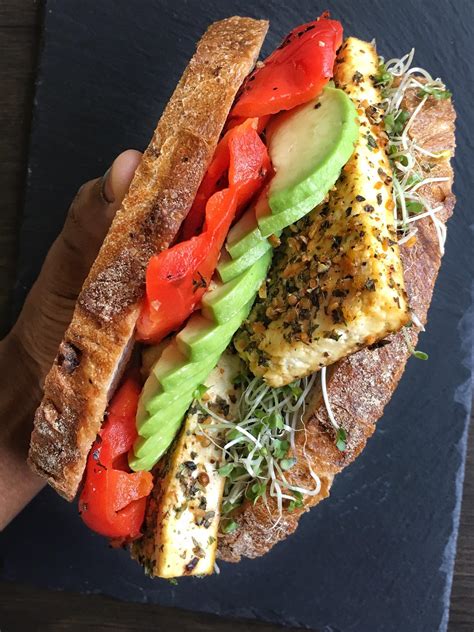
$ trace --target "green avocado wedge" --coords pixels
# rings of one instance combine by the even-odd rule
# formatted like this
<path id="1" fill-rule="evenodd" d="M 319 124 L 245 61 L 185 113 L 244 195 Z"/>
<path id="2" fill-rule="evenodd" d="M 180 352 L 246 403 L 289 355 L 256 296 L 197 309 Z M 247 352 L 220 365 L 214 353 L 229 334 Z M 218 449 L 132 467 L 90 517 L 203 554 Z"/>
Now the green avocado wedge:
<path id="1" fill-rule="evenodd" d="M 160 427 L 159 431 L 152 436 L 147 438 L 140 437 L 135 441 L 133 453 L 129 453 L 129 466 L 133 471 L 150 470 L 159 460 L 162 457 L 173 441 L 179 429 L 185 413 L 180 418 L 175 419 L 168 418 L 165 423 Z"/>
<path id="2" fill-rule="evenodd" d="M 202 374 L 215 358 L 209 357 L 200 362 L 192 362 L 180 351 L 175 338 L 164 351 L 161 357 L 152 370 L 163 390 L 169 392 L 178 390 L 194 376 Z"/>
<path id="3" fill-rule="evenodd" d="M 233 335 L 248 315 L 252 304 L 248 301 L 243 307 L 239 305 L 239 311 L 229 320 L 222 324 L 218 324 L 213 321 L 206 318 L 200 314 L 193 315 L 189 320 L 186 326 L 176 337 L 176 342 L 178 347 L 189 360 L 196 363 L 208 361 L 209 357 L 216 354 L 219 356 L 229 343 Z"/>
<path id="4" fill-rule="evenodd" d="M 271 123 L 267 132 L 269 152 L 275 172 L 268 191 L 268 201 L 272 214 L 257 218 L 259 228 L 264 237 L 277 232 L 287 225 L 296 221 L 309 212 L 323 200 L 338 178 L 342 168 L 352 155 L 359 128 L 356 109 L 352 101 L 342 90 L 327 86 L 320 97 L 289 112 L 277 116 Z M 272 217 L 286 212 L 285 224 L 282 218 L 273 224 Z"/>
<path id="5" fill-rule="evenodd" d="M 230 281 L 241 274 L 262 257 L 267 252 L 272 251 L 272 246 L 267 239 L 264 239 L 255 246 L 233 261 L 226 253 L 221 254 L 221 259 L 218 265 L 217 269 L 219 276 L 223 283 L 226 283 Z"/>
<path id="6" fill-rule="evenodd" d="M 150 401 L 162 391 L 161 386 L 158 381 L 152 373 L 147 378 L 143 387 L 141 391 L 139 400 L 138 405 L 136 417 L 137 427 L 140 421 L 148 415 L 148 409 L 147 407 Z"/>
<path id="7" fill-rule="evenodd" d="M 228 234 L 225 247 L 232 259 L 236 259 L 259 244 L 264 239 L 258 226 L 255 213 L 255 208 L 253 204 L 230 230 Z"/>
<path id="8" fill-rule="evenodd" d="M 191 401 L 193 393 L 196 387 L 196 383 L 199 384 L 207 375 L 207 365 L 204 365 L 200 372 L 196 373 L 182 383 L 179 388 L 169 391 L 164 391 L 159 382 L 155 379 L 156 386 L 153 393 L 150 387 L 148 396 L 145 390 L 149 381 L 154 378 L 153 373 L 146 381 L 144 390 L 141 397 L 146 404 L 141 407 L 139 406 L 137 417 L 137 428 L 139 429 L 141 424 L 145 418 L 152 416 L 160 410 L 168 407 L 175 403 L 175 401 L 181 398 L 187 398 Z"/>
<path id="9" fill-rule="evenodd" d="M 181 394 L 179 398 L 172 402 L 167 406 L 160 408 L 155 414 L 148 417 L 143 421 L 141 425 L 137 425 L 137 429 L 140 436 L 146 438 L 150 437 L 157 433 L 161 432 L 162 428 L 173 425 L 179 426 L 183 418 L 193 399 L 193 393 L 196 387 L 194 386 L 192 393 Z"/>
<path id="10" fill-rule="evenodd" d="M 211 319 L 220 324 L 226 323 L 233 318 L 243 305 L 254 299 L 255 295 L 266 276 L 272 257 L 272 253 L 269 249 L 253 264 L 242 273 L 226 283 L 219 283 L 204 295 L 202 302 L 202 313 L 206 318 Z"/>

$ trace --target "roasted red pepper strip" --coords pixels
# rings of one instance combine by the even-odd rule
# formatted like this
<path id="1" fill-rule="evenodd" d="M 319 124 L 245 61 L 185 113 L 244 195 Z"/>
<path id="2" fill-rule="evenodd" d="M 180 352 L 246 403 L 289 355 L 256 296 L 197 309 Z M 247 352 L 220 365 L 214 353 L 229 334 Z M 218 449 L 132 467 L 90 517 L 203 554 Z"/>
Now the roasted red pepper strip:
<path id="1" fill-rule="evenodd" d="M 340 22 L 322 17 L 317 20 L 300 26 L 293 30 L 276 50 L 258 67 L 249 75 L 242 88 L 241 93 L 231 112 L 231 117 L 260 117 L 296 107 L 316 97 L 332 76 L 336 52 L 342 42 L 343 29 Z"/>
<path id="2" fill-rule="evenodd" d="M 216 192 L 206 201 L 204 225 L 201 233 L 164 251 L 150 260 L 146 275 L 146 298 L 137 326 L 137 338 L 143 340 L 157 342 L 181 325 L 198 306 L 214 272 L 223 243 L 238 209 L 244 207 L 263 184 L 271 166 L 267 151 L 255 128 L 259 122 L 255 120 L 248 120 L 228 131 L 219 145 L 208 175 L 200 189 L 206 191 L 193 209 L 193 213 L 198 217 L 203 200 L 227 171 L 228 186 Z M 194 226 L 200 226 L 201 220 L 193 218 Z"/>
<path id="3" fill-rule="evenodd" d="M 218 144 L 212 161 L 206 173 L 197 193 L 193 204 L 183 224 L 180 236 L 182 241 L 188 240 L 199 233 L 202 229 L 205 218 L 206 205 L 209 199 L 216 191 L 221 190 L 228 186 L 227 173 L 229 165 L 229 137 L 227 133 Z"/>
<path id="4" fill-rule="evenodd" d="M 127 378 L 115 395 L 108 409 L 108 417 L 93 446 L 88 458 L 84 485 L 79 501 L 79 509 L 83 520 L 91 529 L 109 538 L 131 540 L 139 536 L 144 517 L 146 505 L 146 497 L 150 494 L 153 484 L 151 472 L 131 472 L 128 466 L 127 455 L 137 436 L 135 418 L 141 387 L 135 379 Z"/>
<path id="5" fill-rule="evenodd" d="M 228 119 L 225 128 L 225 132 L 233 128 L 238 125 L 240 125 L 246 121 L 248 117 L 233 117 Z M 256 130 L 258 134 L 261 134 L 264 130 L 271 116 L 267 115 L 268 116 L 263 116 L 258 118 L 258 123 L 256 123 Z"/>
<path id="6" fill-rule="evenodd" d="M 236 210 L 236 193 L 228 188 L 214 194 L 209 200 L 206 207 L 206 223 L 202 234 L 187 241 L 178 243 L 171 250 L 165 251 L 166 257 L 155 257 L 151 259 L 147 269 L 147 295 L 154 297 L 152 302 L 147 302 L 140 316 L 137 326 L 139 338 L 158 342 L 169 333 L 180 326 L 198 305 L 216 266 L 222 244 L 225 239 Z M 212 230 L 206 230 L 210 224 Z"/>
<path id="7" fill-rule="evenodd" d="M 236 138 L 243 138 L 246 142 L 253 140 L 256 144 L 255 160 L 261 160 L 261 143 L 257 141 L 254 134 L 243 133 L 250 128 L 254 128 L 260 136 L 270 117 L 263 117 L 259 119 L 231 119 L 227 130 L 217 147 L 212 161 L 201 184 L 192 207 L 185 220 L 180 235 L 180 240 L 187 240 L 199 233 L 204 223 L 206 204 L 212 194 L 229 186 L 229 180 L 227 173 L 231 158 L 229 149 L 231 144 L 236 142 Z M 250 156 L 251 145 L 244 148 L 244 159 Z M 242 147 L 238 148 L 234 146 L 234 154 L 242 155 Z M 236 126 L 246 126 L 239 130 L 239 134 L 231 133 Z"/>

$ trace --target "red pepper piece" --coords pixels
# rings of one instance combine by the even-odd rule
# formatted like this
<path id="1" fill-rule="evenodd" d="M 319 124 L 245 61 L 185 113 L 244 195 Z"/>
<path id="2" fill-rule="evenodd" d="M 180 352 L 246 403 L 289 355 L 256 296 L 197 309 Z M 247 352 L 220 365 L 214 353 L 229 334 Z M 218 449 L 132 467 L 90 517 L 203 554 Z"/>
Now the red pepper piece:
<path id="1" fill-rule="evenodd" d="M 145 513 L 147 497 L 152 490 L 153 480 L 150 472 L 142 472 L 132 473 L 128 466 L 127 455 L 137 436 L 135 418 L 141 387 L 135 379 L 126 379 L 115 395 L 109 407 L 108 417 L 96 440 L 88 457 L 84 486 L 79 499 L 79 508 L 83 521 L 94 531 L 110 538 L 120 538 L 126 540 L 131 540 L 139 536 Z"/>
<path id="2" fill-rule="evenodd" d="M 333 68 L 337 49 L 341 46 L 343 30 L 340 22 L 322 16 L 317 20 L 300 26 L 293 30 L 276 50 L 258 67 L 249 76 L 243 86 L 239 97 L 231 112 L 231 117 L 259 117 L 291 109 L 316 97 L 321 91 L 333 74 Z"/>
<path id="3" fill-rule="evenodd" d="M 249 120 L 227 132 L 219 144 L 209 177 L 205 178 L 201 187 L 202 197 L 193 209 L 194 216 L 185 233 L 192 232 L 192 227 L 200 224 L 199 216 L 202 200 L 217 182 L 228 170 L 228 187 L 213 193 L 206 202 L 204 224 L 201 233 L 164 251 L 150 260 L 146 275 L 146 298 L 137 326 L 137 337 L 142 340 L 157 342 L 181 325 L 199 305 L 202 297 L 213 275 L 223 243 L 238 209 L 244 207 L 261 187 L 270 169 L 270 162 L 266 148 L 256 130 L 257 120 Z"/>

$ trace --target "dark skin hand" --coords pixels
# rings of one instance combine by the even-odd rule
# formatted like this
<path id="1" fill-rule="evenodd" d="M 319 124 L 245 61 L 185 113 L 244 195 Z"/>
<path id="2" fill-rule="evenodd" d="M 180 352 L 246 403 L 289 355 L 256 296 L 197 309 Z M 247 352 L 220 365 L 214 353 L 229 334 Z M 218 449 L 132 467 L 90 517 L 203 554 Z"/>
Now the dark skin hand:
<path id="1" fill-rule="evenodd" d="M 80 188 L 70 207 L 63 229 L 50 249 L 37 280 L 29 293 L 20 316 L 10 332 L 0 343 L 0 374 L 2 378 L 0 397 L 0 528 L 4 528 L 9 522 L 34 496 L 44 486 L 44 480 L 32 473 L 26 462 L 35 409 L 41 401 L 43 384 L 66 328 L 71 321 L 76 299 L 116 212 L 120 206 L 141 157 L 140 152 L 129 150 L 119 155 L 103 177 L 88 182 Z"/>

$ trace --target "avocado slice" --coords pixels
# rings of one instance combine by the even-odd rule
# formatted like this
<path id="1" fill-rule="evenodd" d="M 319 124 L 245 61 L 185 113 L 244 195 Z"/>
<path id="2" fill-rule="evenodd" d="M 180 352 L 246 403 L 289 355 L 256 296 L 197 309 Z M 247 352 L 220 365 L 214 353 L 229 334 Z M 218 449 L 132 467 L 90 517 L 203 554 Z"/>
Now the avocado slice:
<path id="1" fill-rule="evenodd" d="M 146 380 L 140 395 L 136 417 L 137 424 L 137 428 L 142 419 L 148 417 L 149 413 L 149 406 L 152 401 L 163 395 L 162 388 L 155 375 L 151 372 Z M 169 399 L 168 404 L 172 401 L 167 393 Z"/>
<path id="2" fill-rule="evenodd" d="M 180 428 L 185 413 L 180 417 L 172 418 L 168 418 L 166 424 L 160 427 L 159 432 L 148 438 L 138 437 L 134 444 L 133 453 L 129 452 L 129 466 L 133 471 L 150 470 L 159 460 L 170 446 Z"/>
<path id="3" fill-rule="evenodd" d="M 163 390 L 169 392 L 182 389 L 182 385 L 196 375 L 201 374 L 208 366 L 210 372 L 215 356 L 209 357 L 200 362 L 192 362 L 180 351 L 175 338 L 168 346 L 153 369 L 153 373 L 161 385 Z"/>
<path id="4" fill-rule="evenodd" d="M 175 419 L 178 424 L 178 428 L 180 423 L 191 403 L 193 398 L 193 393 L 197 385 L 193 383 L 193 390 L 189 393 L 183 394 L 168 405 L 161 408 L 152 415 L 142 420 L 142 424 L 137 423 L 137 429 L 140 436 L 146 438 L 153 436 L 154 434 L 162 432 L 162 428 L 166 429 Z"/>
<path id="5" fill-rule="evenodd" d="M 145 393 L 148 382 L 146 382 L 140 399 L 139 408 L 137 414 L 137 427 L 139 427 L 140 423 L 144 417 L 148 417 L 153 415 L 159 410 L 169 406 L 180 398 L 185 396 L 188 392 L 192 394 L 195 388 L 194 377 L 198 378 L 200 374 L 190 377 L 189 387 L 184 387 L 170 391 L 164 391 L 159 382 L 155 379 L 157 386 L 154 391 L 150 388 L 149 394 Z M 143 398 L 144 405 L 140 405 Z"/>
<path id="6" fill-rule="evenodd" d="M 293 224 L 303 217 L 307 212 L 305 211 L 302 215 L 301 207 L 297 207 L 291 208 L 276 214 L 272 213 L 270 208 L 268 205 L 264 206 L 263 205 L 257 209 L 257 216 L 262 236 L 265 235 L 264 239 L 274 233 L 280 234 L 283 229 Z"/>
<path id="7" fill-rule="evenodd" d="M 273 248 L 267 239 L 262 239 L 258 244 L 233 261 L 226 253 L 221 254 L 221 259 L 217 267 L 217 271 L 222 282 L 226 283 L 241 274 L 265 254 Z"/>
<path id="8" fill-rule="evenodd" d="M 200 368 L 196 374 L 192 370 L 192 374 L 188 379 L 180 383 L 178 388 L 169 390 L 164 390 L 161 384 L 152 371 L 146 381 L 142 390 L 139 401 L 136 419 L 138 428 L 147 419 L 161 409 L 169 406 L 179 399 L 188 395 L 191 396 L 197 386 L 207 375 L 207 363 Z M 158 372 L 163 369 L 158 368 Z"/>
<path id="9" fill-rule="evenodd" d="M 204 381 L 218 361 L 220 352 L 212 357 L 208 357 L 206 363 L 200 363 L 201 370 L 180 382 L 178 386 L 166 392 L 152 373 L 145 384 L 140 401 L 136 421 L 139 436 L 148 437 L 161 430 L 162 424 L 166 424 L 168 420 L 177 417 L 181 408 L 185 412 L 192 402 L 195 388 Z M 145 398 L 152 391 L 147 391 L 147 385 L 150 381 L 156 388 L 154 397 Z M 183 372 L 177 364 L 177 371 L 183 376 Z"/>
<path id="10" fill-rule="evenodd" d="M 272 214 L 264 214 L 257 218 L 258 225 L 263 236 L 267 236 L 296 221 L 305 215 L 321 202 L 338 178 L 342 168 L 352 155 L 359 128 L 356 109 L 352 101 L 342 90 L 327 86 L 320 97 L 287 113 L 279 115 L 269 127 L 267 136 L 269 153 L 276 173 L 271 181 L 268 193 L 268 201 Z M 286 212 L 285 218 L 272 218 Z"/>
<path id="11" fill-rule="evenodd" d="M 230 230 L 228 234 L 225 247 L 232 259 L 236 259 L 259 244 L 264 239 L 258 226 L 255 211 L 255 207 L 251 206 L 234 226 Z"/>
<path id="12" fill-rule="evenodd" d="M 208 362 L 210 354 L 219 356 L 226 348 L 235 332 L 248 315 L 252 305 L 254 296 L 252 300 L 245 303 L 232 318 L 223 324 L 219 325 L 199 314 L 192 315 L 185 328 L 177 335 L 176 340 L 178 347 L 182 353 L 186 355 L 191 362 Z"/>
<path id="13" fill-rule="evenodd" d="M 267 271 L 272 259 L 272 253 L 270 249 L 245 271 L 227 283 L 218 283 L 205 294 L 202 300 L 202 313 L 206 318 L 211 319 L 220 324 L 225 323 L 234 317 L 241 307 L 253 299 L 261 284 L 266 277 Z"/>

